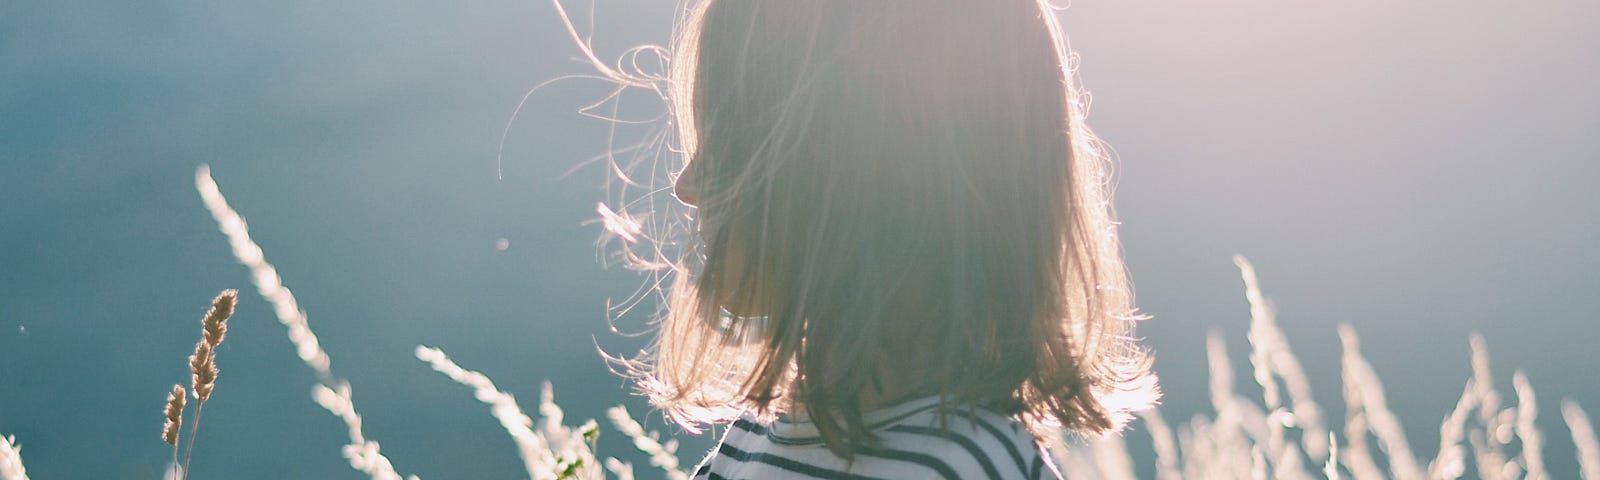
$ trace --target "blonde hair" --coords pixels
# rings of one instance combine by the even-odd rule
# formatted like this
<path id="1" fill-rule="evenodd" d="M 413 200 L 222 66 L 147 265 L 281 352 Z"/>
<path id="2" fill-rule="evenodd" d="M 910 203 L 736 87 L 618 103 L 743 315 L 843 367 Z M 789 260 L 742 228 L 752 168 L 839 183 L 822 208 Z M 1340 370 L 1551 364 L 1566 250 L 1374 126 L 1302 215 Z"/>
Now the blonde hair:
<path id="1" fill-rule="evenodd" d="M 866 395 L 937 395 L 953 404 L 982 403 L 1017 416 L 1038 436 L 1062 429 L 1089 435 L 1116 431 L 1158 397 L 1148 355 L 1131 337 L 1136 316 L 1110 202 L 1109 152 L 1083 123 L 1088 98 L 1078 89 L 1067 45 L 1050 7 L 1041 0 L 703 0 L 680 11 L 663 88 L 686 167 L 682 173 L 697 189 L 699 242 L 668 264 L 670 280 L 656 340 L 640 357 L 622 362 L 653 403 L 682 425 L 724 422 L 745 414 L 767 417 L 803 409 L 831 449 L 845 455 L 874 442 L 862 419 Z M 760 312 L 727 312 L 727 305 L 760 305 Z"/>

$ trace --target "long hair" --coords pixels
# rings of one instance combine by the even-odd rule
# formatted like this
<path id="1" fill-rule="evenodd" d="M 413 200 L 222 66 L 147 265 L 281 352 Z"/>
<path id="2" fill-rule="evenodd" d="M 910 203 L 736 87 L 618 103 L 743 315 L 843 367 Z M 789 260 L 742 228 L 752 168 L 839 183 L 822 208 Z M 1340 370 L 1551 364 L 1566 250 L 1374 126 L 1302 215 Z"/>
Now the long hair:
<path id="1" fill-rule="evenodd" d="M 1086 434 L 1114 432 L 1158 398 L 1148 355 L 1131 337 L 1136 315 L 1111 206 L 1109 151 L 1084 124 L 1087 98 L 1076 83 L 1071 52 L 1045 0 L 702 0 L 681 10 L 670 49 L 665 91 L 684 166 L 679 182 L 695 185 L 697 243 L 672 263 L 657 338 L 641 356 L 623 363 L 653 404 L 690 429 L 746 415 L 807 414 L 832 450 L 846 455 L 874 441 L 862 419 L 868 395 L 938 396 L 953 404 L 983 403 L 1018 417 L 1038 436 L 1065 430 Z"/>

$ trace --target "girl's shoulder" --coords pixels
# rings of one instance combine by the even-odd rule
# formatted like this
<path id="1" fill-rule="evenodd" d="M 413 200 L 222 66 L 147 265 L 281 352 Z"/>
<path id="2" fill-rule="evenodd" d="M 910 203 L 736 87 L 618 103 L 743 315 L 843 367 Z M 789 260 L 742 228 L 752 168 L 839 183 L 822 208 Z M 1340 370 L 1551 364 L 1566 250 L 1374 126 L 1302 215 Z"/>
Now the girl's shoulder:
<path id="1" fill-rule="evenodd" d="M 878 447 L 857 452 L 854 459 L 846 461 L 824 447 L 814 425 L 801 418 L 783 418 L 767 424 L 746 417 L 731 424 L 721 444 L 697 468 L 694 478 L 765 479 L 810 478 L 878 479 L 919 478 L 968 479 L 1042 479 L 1059 478 L 1031 434 L 1015 419 L 983 406 L 941 404 L 936 397 L 910 401 L 863 415 L 880 442 Z"/>

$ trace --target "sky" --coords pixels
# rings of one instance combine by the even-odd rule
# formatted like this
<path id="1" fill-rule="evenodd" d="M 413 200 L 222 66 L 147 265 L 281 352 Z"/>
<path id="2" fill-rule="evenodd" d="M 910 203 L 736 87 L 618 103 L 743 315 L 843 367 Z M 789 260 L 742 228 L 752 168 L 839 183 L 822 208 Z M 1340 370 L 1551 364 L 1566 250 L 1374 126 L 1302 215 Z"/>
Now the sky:
<path id="1" fill-rule="evenodd" d="M 609 371 L 597 352 L 632 353 L 645 339 L 611 332 L 606 301 L 624 299 L 648 278 L 604 263 L 595 211 L 608 171 L 587 160 L 607 150 L 606 124 L 577 112 L 610 91 L 601 81 L 565 79 L 535 92 L 512 122 L 519 101 L 535 84 L 591 72 L 545 1 L 219 3 L 170 0 L 140 2 L 0 2 L 0 434 L 16 435 L 33 478 L 157 478 L 170 452 L 158 439 L 161 404 L 172 383 L 187 383 L 186 363 L 209 299 L 225 287 L 244 292 L 218 360 L 223 372 L 201 428 L 193 472 L 235 478 L 363 478 L 340 458 L 343 428 L 309 400 L 314 382 L 193 191 L 193 171 L 204 163 L 297 297 L 341 376 L 350 381 L 367 430 L 402 471 L 426 478 L 512 477 L 522 469 L 510 441 L 472 395 L 412 358 L 415 345 L 437 346 L 530 404 L 548 379 L 571 420 L 602 418 L 605 407 L 625 403 L 650 427 L 681 439 L 684 460 L 693 462 L 711 441 L 672 430 Z M 1353 326 L 1417 452 L 1436 452 L 1438 427 L 1469 377 L 1468 337 L 1484 335 L 1501 391 L 1522 370 L 1536 389 L 1551 471 L 1569 478 L 1577 468 L 1558 406 L 1566 397 L 1599 414 L 1600 324 L 1600 193 L 1600 5 L 1584 0 L 1291 2 L 1256 0 L 1173 3 L 1076 1 L 1060 12 L 1093 102 L 1088 121 L 1119 155 L 1116 198 L 1127 259 L 1146 321 L 1138 329 L 1156 355 L 1169 421 L 1209 413 L 1203 337 L 1215 331 L 1227 341 L 1236 368 L 1245 371 L 1249 312 L 1232 256 L 1249 257 L 1325 412 L 1340 413 L 1337 324 Z M 665 1 L 599 0 L 568 5 L 603 59 L 667 38 L 675 5 Z M 643 95 L 624 101 L 647 118 L 660 108 Z M 600 438 L 606 452 L 630 450 L 611 430 Z M 1143 460 L 1148 436 L 1136 426 L 1128 437 Z M 645 331 L 644 315 L 619 320 L 623 332 Z M 1249 395 L 1248 375 L 1235 388 Z"/>

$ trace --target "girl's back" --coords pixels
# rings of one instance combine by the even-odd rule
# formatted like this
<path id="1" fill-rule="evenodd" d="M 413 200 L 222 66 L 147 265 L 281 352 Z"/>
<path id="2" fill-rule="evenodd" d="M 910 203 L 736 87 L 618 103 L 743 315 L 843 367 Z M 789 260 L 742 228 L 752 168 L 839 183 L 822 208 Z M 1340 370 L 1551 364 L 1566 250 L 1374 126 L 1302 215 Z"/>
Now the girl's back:
<path id="1" fill-rule="evenodd" d="M 1027 430 L 1003 413 L 979 406 L 949 410 L 941 423 L 938 398 L 926 397 L 879 409 L 863 415 L 864 423 L 881 444 L 873 448 L 861 450 L 848 462 L 825 447 L 815 425 L 805 421 L 785 418 L 766 425 L 751 418 L 742 418 L 732 423 L 719 446 L 695 469 L 694 479 L 771 479 L 775 480 L 824 478 L 853 479 L 917 478 L 966 479 L 971 478 L 1032 480 L 1059 476 Z"/>

